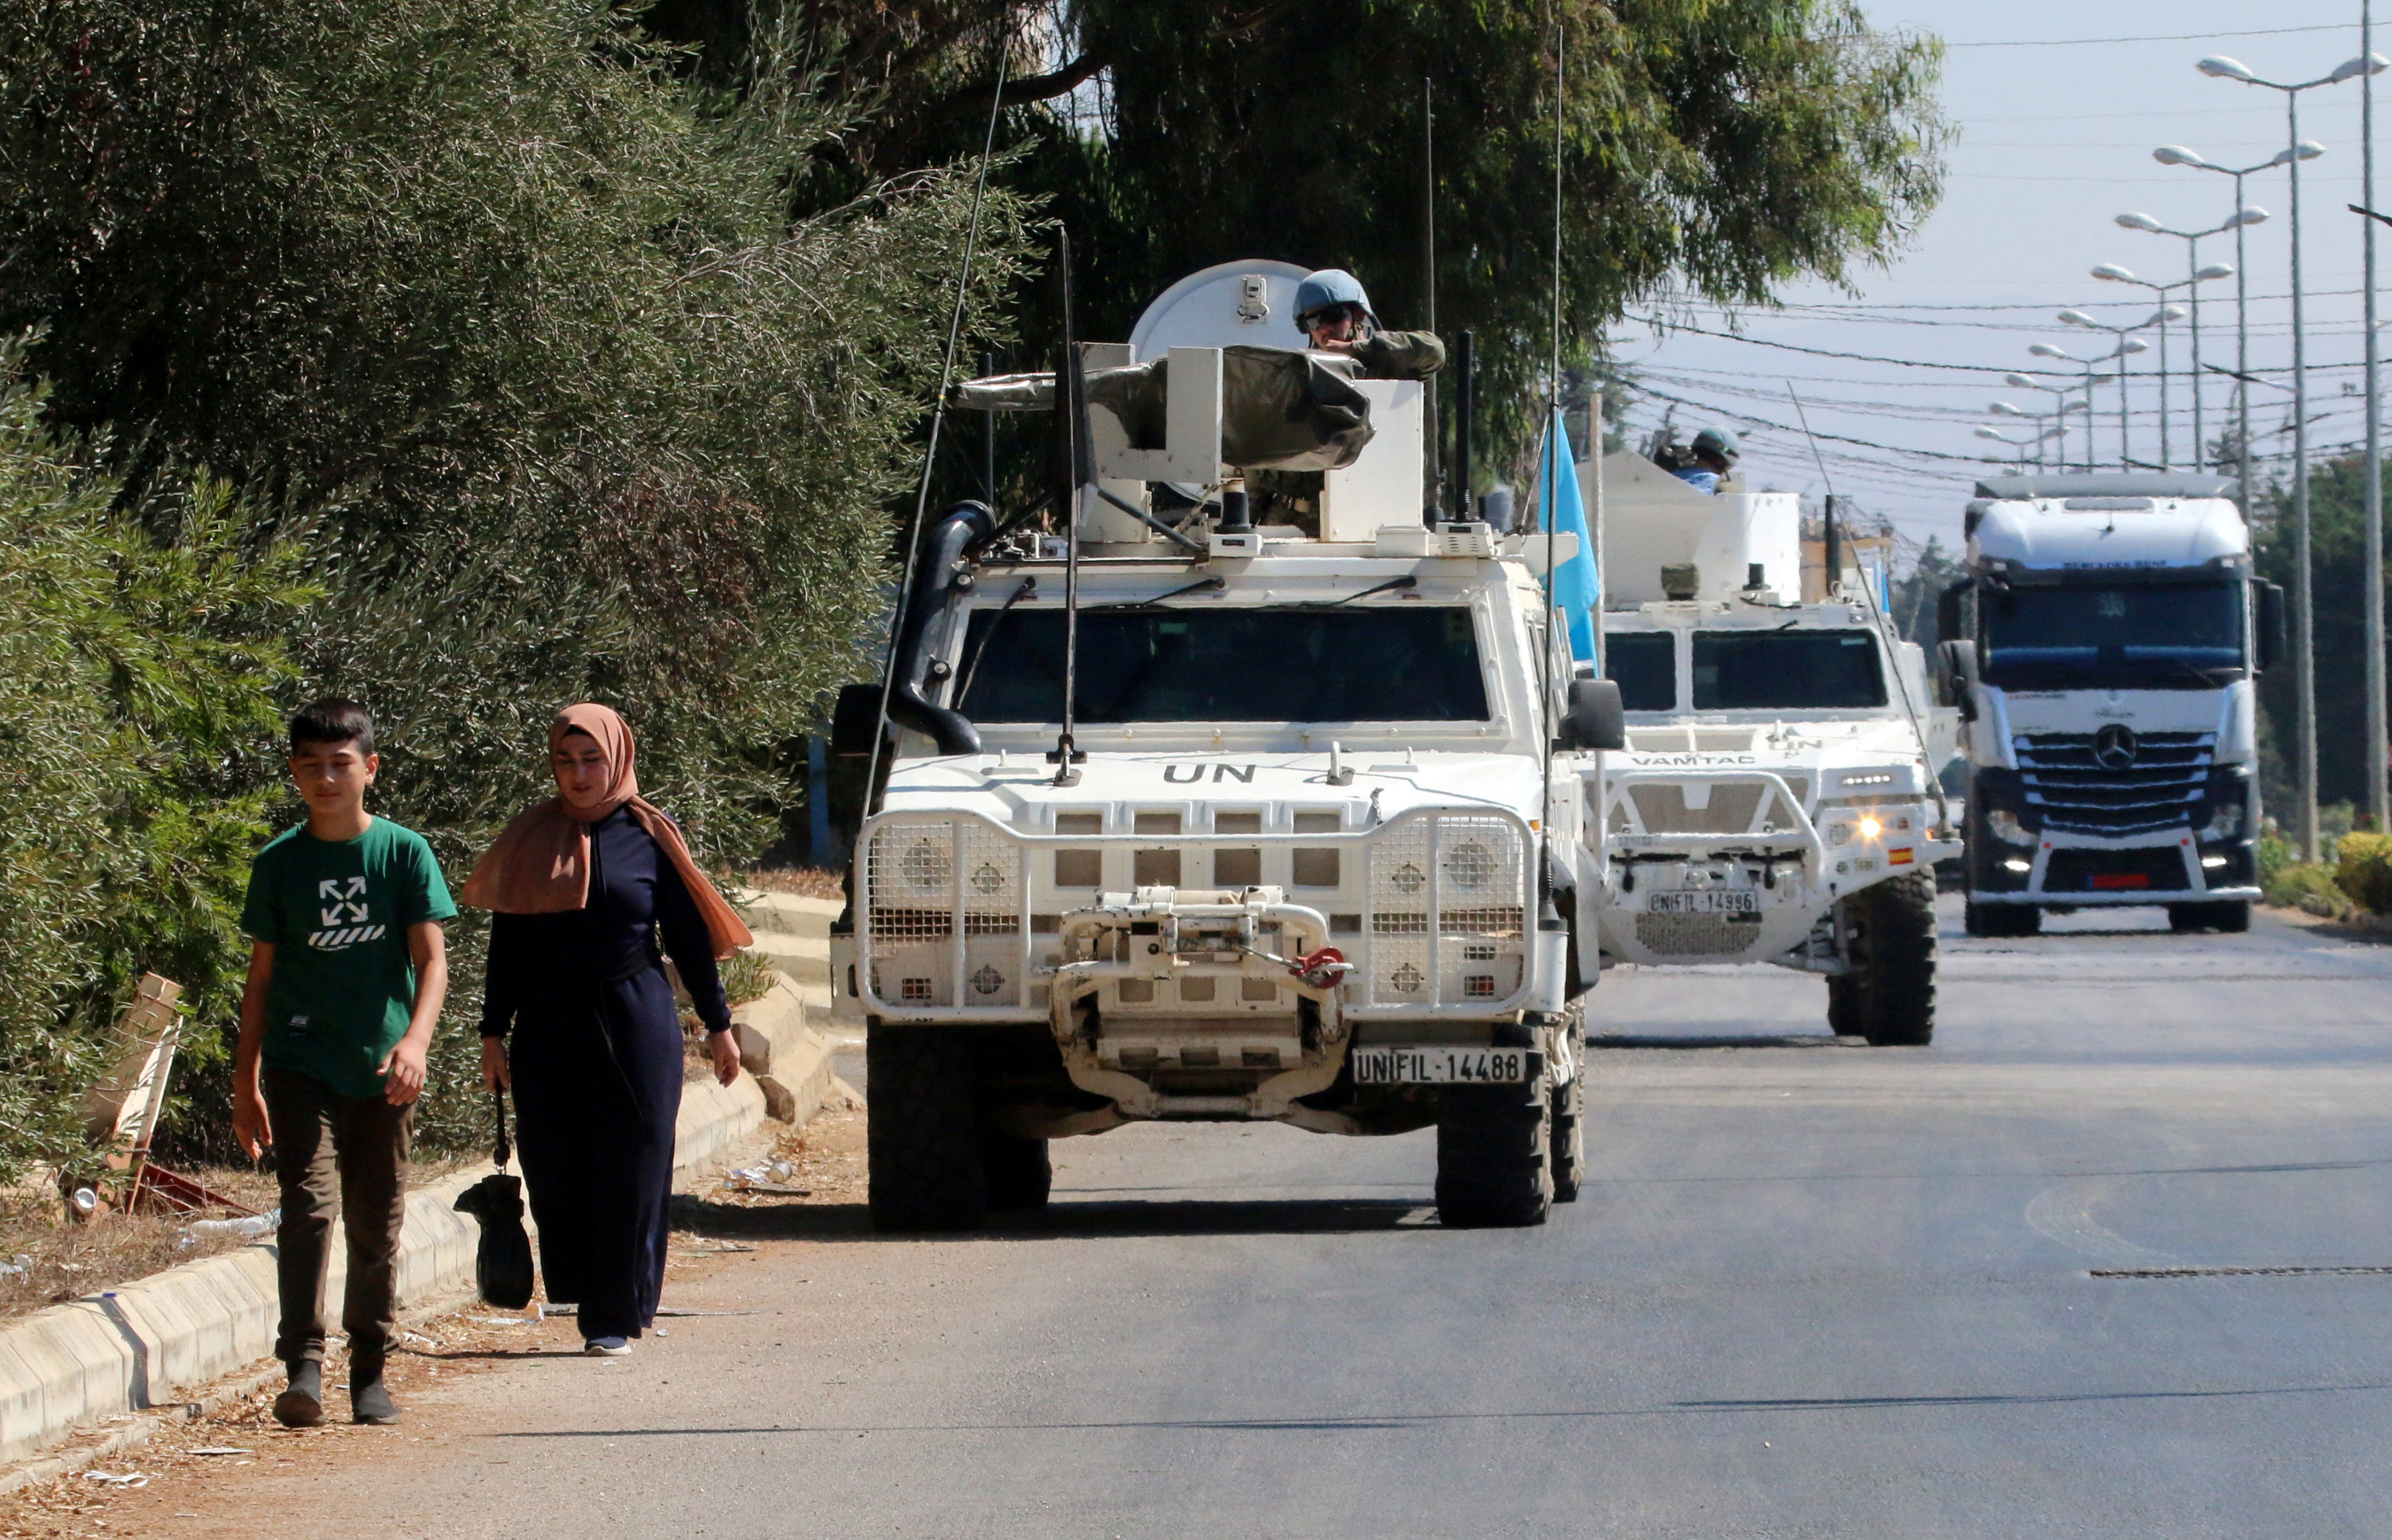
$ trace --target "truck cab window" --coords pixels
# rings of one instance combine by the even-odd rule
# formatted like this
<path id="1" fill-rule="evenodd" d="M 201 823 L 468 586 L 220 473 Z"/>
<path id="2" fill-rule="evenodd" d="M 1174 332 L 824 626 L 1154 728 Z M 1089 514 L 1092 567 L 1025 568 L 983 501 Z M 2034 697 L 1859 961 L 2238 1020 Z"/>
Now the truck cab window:
<path id="1" fill-rule="evenodd" d="M 1677 708 L 1674 631 L 1655 632 L 1614 632 L 1604 639 L 1605 675 L 1619 684 L 1623 709 L 1630 711 L 1666 711 Z"/>
<path id="2" fill-rule="evenodd" d="M 1080 613 L 1077 718 L 1083 725 L 1180 722 L 1482 721 L 1489 710 L 1472 614 L 1463 606 L 1415 604 L 1384 608 L 1143 608 Z M 1046 724 L 1061 720 L 1064 616 L 1059 608 L 986 608 L 972 612 L 964 656 L 985 650 L 960 710 L 975 722 Z"/>
<path id="3" fill-rule="evenodd" d="M 1983 597 L 1984 682 L 1997 687 L 2024 690 L 2215 688 L 2239 676 L 2245 661 L 2241 585 L 2215 580 L 2185 584 L 2076 582 L 2016 586 Z"/>
<path id="4" fill-rule="evenodd" d="M 1812 710 L 1882 707 L 1890 701 L 1876 637 L 1864 629 L 1819 629 L 1696 631 L 1693 640 L 1693 708 L 1696 710 Z"/>

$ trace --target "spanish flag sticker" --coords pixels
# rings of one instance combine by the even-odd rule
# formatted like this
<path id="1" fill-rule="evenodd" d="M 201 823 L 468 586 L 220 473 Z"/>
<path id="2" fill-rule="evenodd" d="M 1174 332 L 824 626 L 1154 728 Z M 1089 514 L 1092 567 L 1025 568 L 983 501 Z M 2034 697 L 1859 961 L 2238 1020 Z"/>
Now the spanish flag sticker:
<path id="1" fill-rule="evenodd" d="M 1888 851 L 1887 857 L 1889 865 L 1902 865 L 1914 863 L 1914 848 L 1893 848 Z"/>

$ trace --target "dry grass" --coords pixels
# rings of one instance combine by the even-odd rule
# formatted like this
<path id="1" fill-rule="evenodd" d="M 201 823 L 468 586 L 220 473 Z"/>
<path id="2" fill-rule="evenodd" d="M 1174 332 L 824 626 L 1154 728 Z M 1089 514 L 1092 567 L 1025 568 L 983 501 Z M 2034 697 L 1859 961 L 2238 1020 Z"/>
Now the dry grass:
<path id="1" fill-rule="evenodd" d="M 20 1190 L 0 1208 L 0 1263 L 12 1270 L 0 1274 L 0 1323 L 144 1278 L 178 1264 L 233 1250 L 250 1243 L 251 1236 L 188 1235 L 185 1227 L 194 1219 L 228 1217 L 228 1210 L 173 1217 L 110 1212 L 89 1223 L 64 1223 L 62 1202 Z M 269 1167 L 203 1167 L 184 1171 L 218 1193 L 262 1212 L 280 1206 L 279 1184 Z M 417 1160 L 410 1171 L 411 1187 L 436 1183 L 479 1160 L 480 1156 Z"/>
<path id="2" fill-rule="evenodd" d="M 230 1210 L 214 1210 L 204 1214 L 175 1217 L 108 1213 L 87 1223 L 66 1223 L 63 1203 L 47 1196 L 18 1193 L 0 1212 L 0 1257 L 8 1270 L 0 1274 L 0 1320 L 11 1319 L 143 1277 L 176 1264 L 241 1247 L 249 1236 L 188 1235 L 184 1228 L 194 1218 L 228 1218 Z M 244 1168 L 212 1168 L 187 1172 L 225 1196 L 261 1211 L 278 1203 L 277 1183 L 269 1172 Z"/>
<path id="3" fill-rule="evenodd" d="M 786 893 L 802 897 L 837 900 L 843 899 L 842 873 L 836 869 L 817 867 L 791 867 L 751 870 L 744 874 L 743 880 L 750 887 L 768 892 Z"/>

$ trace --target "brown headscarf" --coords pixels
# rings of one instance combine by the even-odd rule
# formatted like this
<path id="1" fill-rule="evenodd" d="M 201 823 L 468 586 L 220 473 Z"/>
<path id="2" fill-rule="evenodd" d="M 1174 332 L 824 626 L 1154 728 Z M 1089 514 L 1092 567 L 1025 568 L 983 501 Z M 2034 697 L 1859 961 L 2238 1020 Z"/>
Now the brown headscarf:
<path id="1" fill-rule="evenodd" d="M 707 925 L 718 959 L 753 943 L 748 928 L 696 864 L 675 823 L 638 793 L 632 735 L 618 713 L 602 704 L 581 703 L 561 710 L 550 724 L 549 744 L 552 755 L 571 731 L 586 733 L 605 752 L 614 776 L 603 802 L 587 810 L 572 809 L 561 796 L 538 804 L 514 818 L 476 864 L 459 895 L 464 903 L 503 913 L 533 914 L 577 911 L 587 905 L 591 869 L 591 825 L 626 806 L 671 862 Z"/>

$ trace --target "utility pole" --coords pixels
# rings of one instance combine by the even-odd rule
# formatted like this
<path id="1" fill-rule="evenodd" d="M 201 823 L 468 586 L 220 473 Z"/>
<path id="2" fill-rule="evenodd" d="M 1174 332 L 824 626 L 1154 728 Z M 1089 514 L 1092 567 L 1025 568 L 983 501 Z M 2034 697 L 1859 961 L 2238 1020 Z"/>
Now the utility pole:
<path id="1" fill-rule="evenodd" d="M 2387 748 L 2380 373 L 2376 271 L 2376 219 L 2362 218 L 2366 411 L 2365 529 L 2365 658 L 2367 808 L 2379 832 L 2392 827 L 2392 790 L 2387 790 Z M 2372 114 L 2372 70 L 2362 77 L 2362 201 L 2369 211 L 2375 209 Z M 2361 0 L 2362 58 L 2372 59 L 2372 0 Z"/>

